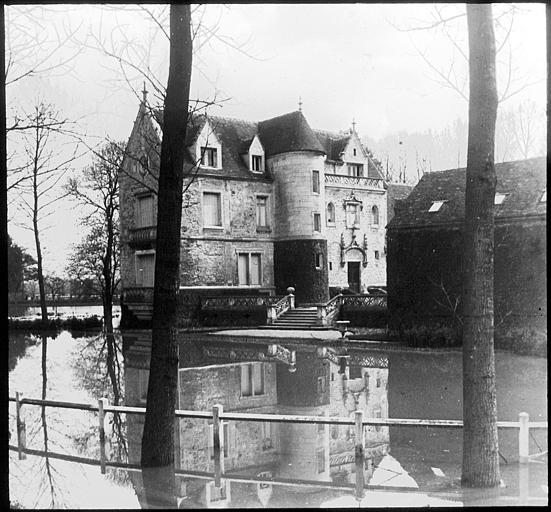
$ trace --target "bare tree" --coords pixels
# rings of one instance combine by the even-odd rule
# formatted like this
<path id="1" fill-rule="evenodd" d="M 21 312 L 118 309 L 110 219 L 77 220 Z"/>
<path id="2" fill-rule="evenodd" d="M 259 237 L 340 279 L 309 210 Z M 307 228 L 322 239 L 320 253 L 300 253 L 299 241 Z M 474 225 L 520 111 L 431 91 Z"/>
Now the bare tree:
<path id="1" fill-rule="evenodd" d="M 180 241 L 183 177 L 185 146 L 181 142 L 185 140 L 188 118 L 189 93 L 192 65 L 191 14 L 189 5 L 170 4 L 170 58 L 167 89 L 164 106 L 163 133 L 161 148 L 158 197 L 158 213 L 153 315 L 152 326 L 152 343 L 146 414 L 142 443 L 142 467 L 174 466 L 174 434 L 178 360 L 177 339 L 177 296 L 179 287 Z"/>
<path id="2" fill-rule="evenodd" d="M 53 106 L 38 101 L 32 111 L 26 116 L 25 122 L 29 129 L 21 132 L 27 160 L 11 187 L 17 194 L 18 206 L 29 222 L 21 225 L 25 228 L 32 230 L 34 235 L 37 265 L 37 278 L 39 287 L 42 321 L 47 322 L 46 296 L 43 263 L 43 255 L 40 236 L 42 228 L 41 223 L 53 212 L 53 207 L 63 196 L 59 194 L 59 183 L 77 157 L 78 145 L 74 143 L 64 158 L 59 156 L 68 135 L 72 135 L 71 124 L 67 119 L 63 119 Z"/>
<path id="3" fill-rule="evenodd" d="M 94 159 L 91 165 L 84 169 L 82 176 L 69 178 L 66 188 L 70 195 L 90 212 L 83 221 L 84 226 L 89 228 L 89 231 L 75 249 L 69 264 L 69 269 L 79 273 L 81 278 L 90 278 L 97 284 L 97 288 L 102 300 L 105 332 L 113 333 L 112 313 L 113 299 L 120 280 L 119 269 L 120 265 L 119 250 L 119 177 L 123 156 L 120 143 L 107 143 L 95 153 Z"/>
<path id="4" fill-rule="evenodd" d="M 466 180 L 463 262 L 464 267 L 463 302 L 463 448 L 462 485 L 469 487 L 495 487 L 500 481 L 497 423 L 496 387 L 495 381 L 493 284 L 494 264 L 494 201 L 496 182 L 494 159 L 495 128 L 498 101 L 496 84 L 495 43 L 491 4 L 467 4 L 467 17 L 469 36 L 469 63 L 470 75 L 468 148 Z"/>

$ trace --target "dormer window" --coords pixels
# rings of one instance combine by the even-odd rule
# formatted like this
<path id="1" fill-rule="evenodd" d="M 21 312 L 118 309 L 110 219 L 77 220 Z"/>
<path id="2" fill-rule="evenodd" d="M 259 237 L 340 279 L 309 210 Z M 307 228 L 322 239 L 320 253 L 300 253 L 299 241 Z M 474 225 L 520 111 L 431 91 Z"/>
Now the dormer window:
<path id="1" fill-rule="evenodd" d="M 263 172 L 263 159 L 261 155 L 251 155 L 251 170 L 255 172 Z"/>
<path id="2" fill-rule="evenodd" d="M 218 164 L 218 153 L 216 148 L 206 147 L 201 147 L 201 165 L 214 168 L 217 168 Z"/>
<path id="3" fill-rule="evenodd" d="M 351 176 L 358 177 L 362 177 L 363 175 L 363 164 L 349 164 L 347 165 L 348 171 L 348 175 Z"/>
<path id="4" fill-rule="evenodd" d="M 428 210 L 428 212 L 437 212 L 441 209 L 442 205 L 447 201 L 444 200 L 441 200 L 437 201 L 433 201 L 433 202 Z"/>
<path id="5" fill-rule="evenodd" d="M 544 189 L 540 198 L 540 202 L 545 203 L 546 203 L 546 189 Z"/>
<path id="6" fill-rule="evenodd" d="M 499 193 L 499 192 L 495 194 L 494 201 L 494 205 L 501 205 L 504 201 L 508 195 L 507 193 Z"/>

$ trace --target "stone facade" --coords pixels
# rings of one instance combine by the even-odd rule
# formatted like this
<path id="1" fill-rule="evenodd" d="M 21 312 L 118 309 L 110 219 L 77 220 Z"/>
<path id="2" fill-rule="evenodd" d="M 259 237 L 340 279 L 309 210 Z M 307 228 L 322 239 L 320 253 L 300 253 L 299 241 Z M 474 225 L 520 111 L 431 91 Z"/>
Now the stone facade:
<path id="1" fill-rule="evenodd" d="M 386 184 L 354 130 L 338 134 L 312 131 L 299 111 L 258 123 L 205 116 L 191 119 L 185 143 L 187 147 L 182 215 L 180 288 L 182 293 L 190 295 L 247 294 L 286 294 L 287 286 L 295 286 L 298 303 L 326 302 L 329 298 L 330 287 L 351 288 L 363 293 L 368 285 L 385 284 L 386 268 L 384 233 L 386 218 Z M 143 101 L 128 144 L 120 180 L 121 226 L 121 276 L 124 302 L 125 290 L 152 287 L 156 231 L 156 178 L 160 140 L 161 113 L 150 114 Z M 347 225 L 347 203 L 351 198 L 361 211 L 354 226 Z M 327 219 L 329 202 L 332 206 L 334 218 Z M 373 222 L 372 208 L 377 208 L 378 223 Z M 130 311 L 134 307 L 130 300 L 127 304 Z"/>
<path id="2" fill-rule="evenodd" d="M 396 214 L 388 228 L 388 288 L 389 328 L 398 331 L 414 327 L 415 329 L 439 326 L 452 327 L 460 334 L 461 314 L 464 196 L 465 170 L 459 169 L 432 173 L 423 178 L 407 198 L 401 202 Z M 496 164 L 497 192 L 505 195 L 503 202 L 495 207 L 494 262 L 494 304 L 495 343 L 497 347 L 512 347 L 521 351 L 546 351 L 547 311 L 546 267 L 546 237 L 545 158 Z M 435 200 L 445 200 L 440 212 L 427 212 Z"/>

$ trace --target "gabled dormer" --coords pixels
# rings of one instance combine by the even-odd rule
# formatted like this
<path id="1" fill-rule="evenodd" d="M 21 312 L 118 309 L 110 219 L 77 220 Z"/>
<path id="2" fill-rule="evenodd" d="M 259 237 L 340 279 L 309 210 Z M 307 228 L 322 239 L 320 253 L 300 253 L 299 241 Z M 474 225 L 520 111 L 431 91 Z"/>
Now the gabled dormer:
<path id="1" fill-rule="evenodd" d="M 257 173 L 265 173 L 265 153 L 264 148 L 261 143 L 259 137 L 255 135 L 248 149 L 248 151 L 245 155 L 246 162 L 250 171 Z"/>
<path id="2" fill-rule="evenodd" d="M 222 145 L 215 132 L 211 123 L 206 119 L 204 124 L 199 133 L 195 141 L 195 148 L 194 152 L 196 161 L 199 162 L 201 168 L 206 170 L 211 169 L 222 169 Z"/>
<path id="3" fill-rule="evenodd" d="M 353 128 L 350 133 L 350 136 L 342 154 L 341 159 L 344 163 L 344 167 L 343 172 L 351 176 L 362 177 L 368 177 L 368 167 L 369 157 L 356 132 Z"/>

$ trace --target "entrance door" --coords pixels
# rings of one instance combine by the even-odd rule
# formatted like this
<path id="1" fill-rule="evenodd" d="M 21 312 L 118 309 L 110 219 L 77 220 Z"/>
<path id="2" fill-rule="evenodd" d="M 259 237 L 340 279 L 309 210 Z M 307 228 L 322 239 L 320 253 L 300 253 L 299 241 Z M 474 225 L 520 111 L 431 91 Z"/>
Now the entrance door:
<path id="1" fill-rule="evenodd" d="M 360 262 L 348 262 L 348 285 L 350 290 L 356 293 L 360 293 Z"/>

